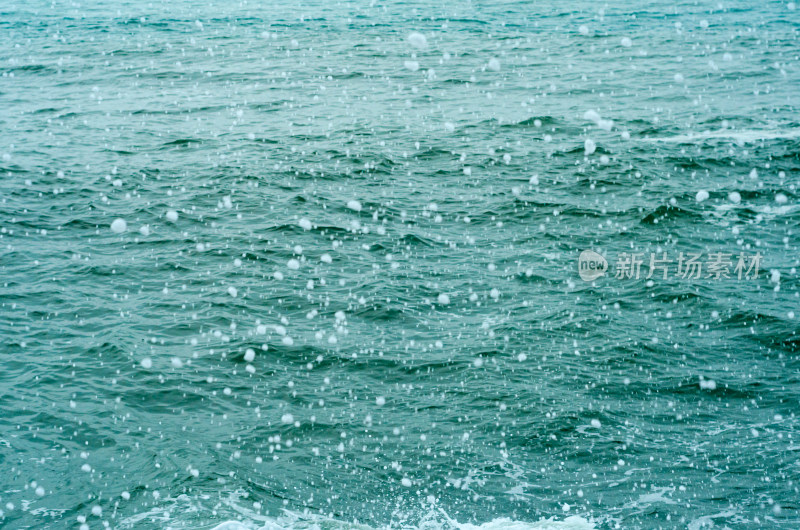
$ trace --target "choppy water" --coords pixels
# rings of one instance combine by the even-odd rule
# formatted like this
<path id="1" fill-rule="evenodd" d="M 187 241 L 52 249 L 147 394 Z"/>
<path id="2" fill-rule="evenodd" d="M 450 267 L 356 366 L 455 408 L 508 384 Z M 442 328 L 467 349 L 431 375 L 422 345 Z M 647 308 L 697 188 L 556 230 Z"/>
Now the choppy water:
<path id="1" fill-rule="evenodd" d="M 797 528 L 800 524 L 800 396 L 798 259 L 800 147 L 800 11 L 783 1 L 571 3 L 300 2 L 33 2 L 0 5 L 0 360 L 0 525 L 9 528 L 207 528 L 235 519 L 250 527 L 319 527 L 526 528 Z M 756 278 L 645 279 L 650 253 L 763 254 Z M 588 248 L 607 256 L 610 271 L 592 283 L 580 279 L 576 260 Z M 614 278 L 616 258 L 625 252 L 645 255 L 640 279 Z M 111 231 L 115 219 L 125 220 L 124 233 Z"/>

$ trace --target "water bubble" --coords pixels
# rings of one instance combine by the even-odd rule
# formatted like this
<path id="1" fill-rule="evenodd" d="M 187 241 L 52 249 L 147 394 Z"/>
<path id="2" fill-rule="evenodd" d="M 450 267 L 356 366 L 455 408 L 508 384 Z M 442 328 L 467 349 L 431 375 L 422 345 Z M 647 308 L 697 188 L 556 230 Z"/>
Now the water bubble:
<path id="1" fill-rule="evenodd" d="M 421 33 L 417 32 L 413 32 L 408 35 L 407 39 L 410 44 L 414 47 L 420 49 L 427 47 L 427 38 Z"/>
<path id="2" fill-rule="evenodd" d="M 120 234 L 127 230 L 127 224 L 124 219 L 118 218 L 113 221 L 110 226 L 111 230 L 115 233 Z"/>

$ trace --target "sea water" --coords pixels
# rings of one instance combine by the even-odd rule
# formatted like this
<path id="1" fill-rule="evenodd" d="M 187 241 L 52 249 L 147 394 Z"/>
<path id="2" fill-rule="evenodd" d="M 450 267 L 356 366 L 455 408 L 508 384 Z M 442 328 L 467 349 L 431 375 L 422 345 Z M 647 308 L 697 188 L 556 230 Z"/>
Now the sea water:
<path id="1" fill-rule="evenodd" d="M 568 2 L 290 1 L 6 0 L 0 7 L 0 522 L 3 528 L 455 528 L 467 530 L 570 528 L 797 528 L 800 524 L 800 402 L 798 240 L 800 229 L 800 13 L 791 1 Z M 718 253 L 731 262 L 715 278 L 712 257 Z M 706 267 L 686 274 L 692 254 Z"/>

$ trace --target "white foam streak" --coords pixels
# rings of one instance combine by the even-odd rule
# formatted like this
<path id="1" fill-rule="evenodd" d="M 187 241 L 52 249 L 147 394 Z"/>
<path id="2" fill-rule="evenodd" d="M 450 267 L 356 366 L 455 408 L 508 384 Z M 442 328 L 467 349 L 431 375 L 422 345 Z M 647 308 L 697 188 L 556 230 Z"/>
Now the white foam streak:
<path id="1" fill-rule="evenodd" d="M 579 516 L 569 516 L 562 520 L 548 519 L 542 519 L 536 522 L 515 521 L 507 518 L 500 518 L 478 525 L 467 523 L 460 523 L 452 519 L 442 512 L 431 511 L 417 526 L 392 524 L 381 528 L 385 529 L 416 530 L 420 529 L 429 530 L 593 530 L 597 527 L 591 522 Z M 359 524 L 318 516 L 303 516 L 288 511 L 283 517 L 267 521 L 261 526 L 248 522 L 227 521 L 216 526 L 211 530 L 320 530 L 324 529 L 335 530 L 382 530 Z"/>
<path id="2" fill-rule="evenodd" d="M 652 138 L 646 138 L 641 140 L 648 142 L 679 143 L 692 143 L 709 139 L 729 139 L 739 143 L 750 143 L 763 140 L 778 139 L 787 139 L 800 138 L 800 128 L 794 128 L 783 130 L 733 130 L 723 129 L 715 131 L 706 131 L 699 133 L 692 133 L 668 137 Z"/>

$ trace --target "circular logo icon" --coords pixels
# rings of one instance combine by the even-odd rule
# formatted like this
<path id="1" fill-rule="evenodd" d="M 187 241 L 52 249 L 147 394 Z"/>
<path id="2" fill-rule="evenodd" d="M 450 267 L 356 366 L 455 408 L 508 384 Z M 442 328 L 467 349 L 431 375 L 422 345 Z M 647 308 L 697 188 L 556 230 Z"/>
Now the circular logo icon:
<path id="1" fill-rule="evenodd" d="M 578 266 L 579 276 L 585 281 L 592 281 L 604 275 L 608 268 L 608 264 L 605 258 L 598 253 L 592 250 L 585 250 L 579 255 Z"/>

